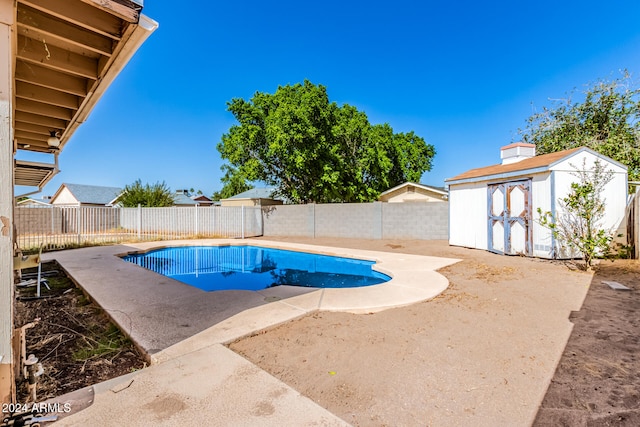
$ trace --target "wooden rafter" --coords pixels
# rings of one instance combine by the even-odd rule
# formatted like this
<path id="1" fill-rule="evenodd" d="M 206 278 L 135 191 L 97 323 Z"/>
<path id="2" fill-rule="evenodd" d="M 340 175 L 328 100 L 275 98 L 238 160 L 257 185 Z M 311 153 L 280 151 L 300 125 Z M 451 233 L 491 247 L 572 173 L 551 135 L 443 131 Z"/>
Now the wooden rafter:
<path id="1" fill-rule="evenodd" d="M 36 85 L 29 83 L 18 81 L 16 84 L 16 98 L 21 98 L 33 100 L 52 105 L 77 110 L 79 106 L 79 97 L 77 96 Z"/>
<path id="2" fill-rule="evenodd" d="M 16 80 L 41 86 L 63 92 L 83 97 L 87 95 L 87 79 L 77 77 L 56 71 L 34 64 L 28 64 L 18 60 L 16 64 L 15 76 Z"/>
<path id="3" fill-rule="evenodd" d="M 16 108 L 15 119 L 16 123 L 22 122 L 23 123 L 33 124 L 46 127 L 50 129 L 50 130 L 63 129 L 67 126 L 67 122 L 63 120 L 39 115 L 21 111 Z"/>
<path id="4" fill-rule="evenodd" d="M 21 35 L 18 38 L 18 56 L 23 61 L 41 65 L 44 67 L 82 77 L 96 79 L 98 72 L 98 58 L 93 58 L 85 55 L 81 55 L 61 48 L 34 40 Z"/>
<path id="5" fill-rule="evenodd" d="M 37 133 L 35 133 L 19 130 L 16 129 L 13 136 L 19 140 L 24 139 L 28 139 L 36 141 L 40 141 L 42 139 L 42 135 Z"/>
<path id="6" fill-rule="evenodd" d="M 22 122 L 16 122 L 15 131 L 25 131 L 34 134 L 40 135 L 40 138 L 45 137 L 49 137 L 51 129 L 46 126 L 42 126 L 30 123 Z"/>
<path id="7" fill-rule="evenodd" d="M 80 0 L 83 2 L 95 6 L 124 20 L 130 23 L 137 23 L 140 17 L 140 13 L 141 7 L 130 1 L 123 0 L 119 2 L 112 0 Z"/>
<path id="8" fill-rule="evenodd" d="M 23 6 L 18 9 L 17 21 L 19 33 L 33 38 L 33 33 L 46 42 L 47 38 L 52 45 L 58 42 L 62 42 L 95 52 L 101 55 L 111 56 L 113 48 L 113 40 L 85 29 L 69 23 L 59 18 L 48 15 L 36 9 L 31 8 L 27 6 Z"/>
<path id="9" fill-rule="evenodd" d="M 91 5 L 85 3 L 77 2 L 42 0 L 21 0 L 21 3 L 35 9 L 67 22 L 115 40 L 119 40 L 121 36 L 123 28 L 122 20 L 117 17 Z"/>
<path id="10" fill-rule="evenodd" d="M 90 111 L 130 56 L 158 24 L 140 15 L 142 7 L 138 2 L 127 0 L 17 0 L 15 12 L 16 20 L 14 67 L 14 98 L 13 102 L 14 148 L 42 152 L 52 152 L 46 141 L 53 131 L 60 137 L 61 150 L 79 125 L 85 121 Z M 28 179 L 24 173 L 21 178 Z"/>
<path id="11" fill-rule="evenodd" d="M 40 115 L 69 121 L 72 119 L 74 111 L 72 110 L 43 103 L 27 99 L 17 98 L 15 105 L 17 110 Z"/>
<path id="12" fill-rule="evenodd" d="M 46 143 L 46 139 L 44 140 L 41 138 L 36 139 L 19 137 L 15 137 L 15 141 L 18 143 L 18 147 L 23 146 L 28 146 L 29 151 L 44 152 L 48 152 L 49 149 Z"/>

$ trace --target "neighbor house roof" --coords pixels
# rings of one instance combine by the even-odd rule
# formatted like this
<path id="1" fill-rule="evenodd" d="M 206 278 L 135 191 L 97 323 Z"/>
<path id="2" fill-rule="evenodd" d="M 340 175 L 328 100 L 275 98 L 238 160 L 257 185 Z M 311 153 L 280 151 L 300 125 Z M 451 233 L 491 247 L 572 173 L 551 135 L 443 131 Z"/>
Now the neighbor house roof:
<path id="1" fill-rule="evenodd" d="M 51 202 L 55 200 L 63 189 L 65 186 L 78 202 L 82 204 L 107 205 L 109 204 L 121 194 L 122 189 L 118 187 L 109 187 L 79 184 L 63 183 L 53 196 Z"/>
<path id="2" fill-rule="evenodd" d="M 533 169 L 548 167 L 561 160 L 582 150 L 587 150 L 595 154 L 599 154 L 585 147 L 578 147 L 572 149 L 546 154 L 536 156 L 513 163 L 507 164 L 500 164 L 473 169 L 451 178 L 444 180 L 448 182 L 458 181 L 495 175 L 499 175 Z"/>
<path id="3" fill-rule="evenodd" d="M 209 206 L 214 205 L 214 204 L 213 200 L 212 200 L 206 196 L 201 194 L 202 195 L 193 195 L 189 197 L 196 202 L 199 206 Z"/>
<path id="4" fill-rule="evenodd" d="M 31 198 L 26 198 L 22 200 L 21 200 L 16 203 L 19 206 L 34 206 L 51 207 L 51 206 L 48 200 L 42 200 Z"/>
<path id="5" fill-rule="evenodd" d="M 178 192 L 173 194 L 174 201 L 174 205 L 184 205 L 193 206 L 199 204 L 198 202 L 192 199 L 192 198 L 185 194 L 180 192 Z"/>
<path id="6" fill-rule="evenodd" d="M 380 196 L 383 196 L 405 187 L 412 186 L 417 187 L 423 189 L 427 191 L 431 191 L 443 195 L 447 195 L 448 193 L 444 187 L 437 187 L 429 186 L 424 184 L 411 182 L 405 182 L 381 193 Z"/>
<path id="7" fill-rule="evenodd" d="M 273 199 L 272 195 L 275 190 L 274 188 L 254 188 L 235 195 L 228 199 Z"/>

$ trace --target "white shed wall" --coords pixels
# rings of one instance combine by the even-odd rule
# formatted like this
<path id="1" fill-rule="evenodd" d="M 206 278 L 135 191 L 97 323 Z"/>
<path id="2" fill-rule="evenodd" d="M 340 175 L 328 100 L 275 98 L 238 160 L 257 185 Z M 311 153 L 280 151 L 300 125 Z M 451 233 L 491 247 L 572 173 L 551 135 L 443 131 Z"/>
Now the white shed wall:
<path id="1" fill-rule="evenodd" d="M 483 249 L 488 249 L 487 234 L 487 190 L 486 183 L 461 184 L 449 187 L 449 203 L 450 211 L 449 224 L 449 243 L 452 245 Z"/>
<path id="2" fill-rule="evenodd" d="M 609 231 L 615 234 L 620 226 L 625 226 L 624 222 L 627 199 L 627 175 L 625 170 L 617 165 L 609 162 L 602 161 L 606 166 L 608 170 L 612 171 L 614 174 L 612 179 L 605 188 L 601 196 L 604 198 L 606 205 L 605 215 L 600 225 L 604 229 Z M 571 158 L 555 166 L 554 171 L 556 183 L 556 215 L 562 214 L 557 200 L 566 197 L 570 191 L 571 183 L 579 181 L 579 177 L 575 175 L 577 167 L 582 168 L 584 159 L 586 160 L 585 165 L 587 170 L 592 168 L 597 157 L 589 153 L 581 153 L 581 155 Z"/>
<path id="3" fill-rule="evenodd" d="M 451 185 L 449 189 L 450 193 L 450 235 L 449 244 L 488 250 L 487 184 L 491 183 L 506 182 L 498 180 L 493 180 L 469 184 Z M 539 224 L 539 216 L 537 212 L 538 206 L 544 211 L 551 211 L 550 196 L 551 192 L 550 173 L 509 178 L 508 182 L 532 178 L 531 188 L 532 196 L 532 225 L 533 255 L 539 257 L 551 257 L 551 232 Z"/>
<path id="4" fill-rule="evenodd" d="M 600 160 L 601 163 L 606 165 L 608 169 L 612 170 L 615 173 L 627 174 L 625 168 L 618 165 L 602 157 L 597 156 L 587 151 L 582 151 L 558 163 L 550 168 L 551 170 L 558 171 L 574 172 L 579 169 L 583 169 L 583 161 L 585 169 L 590 169 L 593 167 L 596 160 Z"/>
<path id="5" fill-rule="evenodd" d="M 552 208 L 551 202 L 553 193 L 552 186 L 555 178 L 551 172 L 536 175 L 532 179 L 532 240 L 533 246 L 532 248 L 533 256 L 544 258 L 551 258 L 553 254 L 552 247 L 553 240 L 551 231 L 540 224 L 540 215 L 537 210 L 539 209 L 543 212 L 550 212 Z"/>

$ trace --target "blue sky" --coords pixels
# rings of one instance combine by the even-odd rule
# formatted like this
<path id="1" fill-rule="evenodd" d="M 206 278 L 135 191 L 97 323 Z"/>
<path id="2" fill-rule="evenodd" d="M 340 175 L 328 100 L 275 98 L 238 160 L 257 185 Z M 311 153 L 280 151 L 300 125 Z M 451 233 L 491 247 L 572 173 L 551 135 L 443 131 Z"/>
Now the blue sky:
<path id="1" fill-rule="evenodd" d="M 225 105 L 234 97 L 249 99 L 256 91 L 274 93 L 278 86 L 307 80 L 326 86 L 331 101 L 350 104 L 365 112 L 371 123 L 389 123 L 396 132 L 414 131 L 437 149 L 433 170 L 421 177 L 424 184 L 442 186 L 445 179 L 472 168 L 499 163 L 499 147 L 519 140 L 518 131 L 533 112 L 551 104 L 550 98 L 563 98 L 573 89 L 598 80 L 621 77 L 620 70 L 628 69 L 636 82 L 640 77 L 640 3 L 634 0 L 513 2 L 437 1 L 366 1 L 282 2 L 244 1 L 227 2 L 193 1 L 181 6 L 169 0 L 146 0 L 143 12 L 160 24 L 104 95 L 85 124 L 77 130 L 59 157 L 61 172 L 45 188 L 42 195 L 52 195 L 63 182 L 123 187 L 139 178 L 144 182 L 165 181 L 172 189 L 195 188 L 209 195 L 220 187 L 222 161 L 215 145 L 235 122 Z"/>

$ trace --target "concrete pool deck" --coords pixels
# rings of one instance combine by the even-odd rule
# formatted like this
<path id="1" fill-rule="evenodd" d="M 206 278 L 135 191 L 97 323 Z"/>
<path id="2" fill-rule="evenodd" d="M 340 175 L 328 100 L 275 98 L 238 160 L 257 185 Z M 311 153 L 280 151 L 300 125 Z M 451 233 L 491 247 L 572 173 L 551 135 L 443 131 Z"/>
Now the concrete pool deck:
<path id="1" fill-rule="evenodd" d="M 83 288 L 150 357 L 153 366 L 126 377 L 121 377 L 94 387 L 95 399 L 90 407 L 59 421 L 56 425 L 112 425 L 115 416 L 128 421 L 129 425 L 174 425 L 184 421 L 199 425 L 346 425 L 339 418 L 226 348 L 224 344 L 257 331 L 321 310 L 366 313 L 407 305 L 435 297 L 447 288 L 448 280 L 434 270 L 456 263 L 457 259 L 266 241 L 216 239 L 154 242 L 86 248 L 43 254 L 44 260 L 55 259 L 79 286 Z M 393 277 L 388 283 L 362 288 L 336 289 L 311 289 L 292 286 L 280 286 L 259 291 L 229 291 L 205 292 L 121 260 L 118 255 L 160 247 L 184 245 L 218 245 L 222 244 L 241 245 L 245 244 L 375 260 L 376 269 Z"/>

